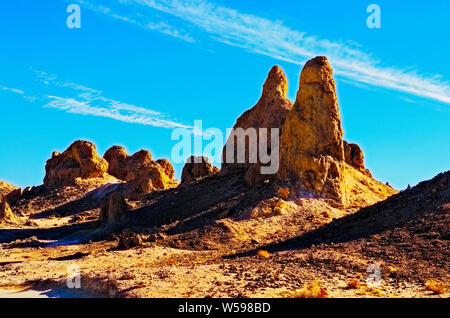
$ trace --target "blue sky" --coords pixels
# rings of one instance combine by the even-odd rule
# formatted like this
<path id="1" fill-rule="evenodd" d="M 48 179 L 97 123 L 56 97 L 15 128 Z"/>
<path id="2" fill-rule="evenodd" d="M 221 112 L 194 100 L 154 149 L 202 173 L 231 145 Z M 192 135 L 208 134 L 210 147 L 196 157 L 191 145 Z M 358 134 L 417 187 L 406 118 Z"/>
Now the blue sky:
<path id="1" fill-rule="evenodd" d="M 163 0 L 80 1 L 48 0 L 33 1 L 16 0 L 0 2 L 0 105 L 1 113 L 0 136 L 0 179 L 22 186 L 42 184 L 45 163 L 53 150 L 64 151 L 75 139 L 87 139 L 95 143 L 101 156 L 111 145 L 123 145 L 129 153 L 148 148 L 155 158 L 169 158 L 175 142 L 170 139 L 173 128 L 194 125 L 194 120 L 202 119 L 204 128 L 216 127 L 225 132 L 242 112 L 254 105 L 258 99 L 267 73 L 275 63 L 285 70 L 289 83 L 288 94 L 292 101 L 297 91 L 299 74 L 304 62 L 315 55 L 327 55 L 335 71 L 345 139 L 360 144 L 365 153 L 366 165 L 377 178 L 400 189 L 431 177 L 450 168 L 450 61 L 449 20 L 450 5 L 447 0 L 421 1 L 325 1 L 197 0 L 185 1 Z M 68 29 L 66 8 L 71 2 L 81 6 L 81 29 Z M 366 8 L 372 2 L 381 7 L 381 29 L 368 29 Z M 181 174 L 182 164 L 175 164 L 177 177 Z"/>

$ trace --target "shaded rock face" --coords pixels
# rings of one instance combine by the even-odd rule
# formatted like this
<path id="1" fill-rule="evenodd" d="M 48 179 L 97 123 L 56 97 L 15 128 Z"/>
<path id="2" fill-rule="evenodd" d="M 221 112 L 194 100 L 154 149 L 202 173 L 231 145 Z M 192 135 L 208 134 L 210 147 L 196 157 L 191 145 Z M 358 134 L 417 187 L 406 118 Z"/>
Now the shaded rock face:
<path id="1" fill-rule="evenodd" d="M 188 158 L 182 172 L 181 183 L 190 183 L 200 178 L 216 173 L 220 171 L 217 167 L 213 166 L 210 161 L 207 157 L 196 156 L 192 156 Z"/>
<path id="2" fill-rule="evenodd" d="M 7 201 L 10 206 L 14 206 L 22 197 L 22 196 L 24 193 L 24 189 L 20 188 L 17 188 L 6 195 L 3 199 L 3 201 Z"/>
<path id="3" fill-rule="evenodd" d="M 287 79 L 282 69 L 278 66 L 274 66 L 270 71 L 263 87 L 262 95 L 256 105 L 242 114 L 237 120 L 233 129 L 241 128 L 245 130 L 249 128 L 256 128 L 256 142 L 253 151 L 257 151 L 257 146 L 259 142 L 259 138 L 260 128 L 267 128 L 267 149 L 269 154 L 272 150 L 271 137 L 271 132 L 270 128 L 276 128 L 280 129 L 279 134 L 281 134 L 282 127 L 285 120 L 286 116 L 292 108 L 292 102 L 286 98 L 287 88 Z M 245 169 L 249 172 L 246 181 L 253 185 L 268 177 L 267 175 L 260 175 L 260 170 L 261 162 L 259 156 L 255 162 L 250 160 L 249 155 L 249 138 L 246 138 L 244 143 L 239 143 L 237 137 L 230 135 L 224 148 L 222 154 L 222 173 L 227 174 L 238 169 Z M 231 147 L 234 139 L 234 156 L 231 163 L 226 157 L 227 147 Z M 238 151 L 244 151 L 245 148 L 245 159 L 243 163 L 237 163 L 237 155 Z"/>
<path id="4" fill-rule="evenodd" d="M 124 180 L 127 174 L 126 165 L 127 158 L 129 157 L 126 151 L 123 147 L 119 146 L 114 146 L 107 150 L 103 157 L 109 164 L 108 171 L 109 174 L 119 179 Z"/>
<path id="5" fill-rule="evenodd" d="M 128 212 L 128 206 L 123 196 L 118 192 L 114 192 L 108 196 L 104 201 L 101 210 L 101 219 L 103 223 L 111 223 L 118 222 L 122 220 L 126 217 L 126 213 Z"/>
<path id="6" fill-rule="evenodd" d="M 356 144 L 352 143 L 348 143 L 348 142 L 344 140 L 344 150 L 345 162 L 369 177 L 373 177 L 372 176 L 369 170 L 365 168 L 364 163 L 364 156 L 361 148 Z"/>
<path id="7" fill-rule="evenodd" d="M 157 190 L 167 189 L 178 185 L 177 181 L 174 177 L 174 171 L 173 167 L 167 159 L 162 159 L 154 161 L 150 152 L 145 150 L 142 150 L 130 156 L 129 156 L 124 148 L 119 146 L 114 146 L 105 153 L 104 158 L 109 164 L 109 173 L 119 179 L 128 182 L 127 191 L 128 194 L 137 194 L 148 193 Z"/>
<path id="8" fill-rule="evenodd" d="M 44 185 L 49 187 L 62 186 L 74 184 L 77 178 L 86 179 L 93 178 L 104 177 L 108 169 L 108 164 L 106 160 L 98 156 L 95 145 L 88 141 L 78 140 L 71 145 L 67 150 L 60 154 L 56 152 L 53 153 L 52 158 L 47 161 L 46 166 L 46 175 L 44 179 Z"/>
<path id="9" fill-rule="evenodd" d="M 171 163 L 166 159 L 158 159 L 156 162 L 164 171 L 167 176 L 171 179 L 175 178 L 174 177 L 175 171 Z"/>
<path id="10" fill-rule="evenodd" d="M 342 201 L 342 195 L 341 187 L 343 178 L 342 173 L 342 164 L 344 157 L 343 133 L 336 93 L 336 86 L 332 76 L 332 70 L 326 57 L 316 57 L 306 63 L 301 73 L 299 89 L 293 109 L 287 116 L 283 126 L 283 132 L 280 143 L 280 163 L 279 178 L 292 180 L 299 180 L 303 189 L 317 193 L 320 193 L 337 200 Z"/>
<path id="11" fill-rule="evenodd" d="M 5 196 L 15 189 L 17 189 L 17 187 L 10 184 L 6 182 L 0 180 L 0 200 Z"/>
<path id="12" fill-rule="evenodd" d="M 351 143 L 344 141 L 344 146 L 345 162 L 353 166 L 353 167 L 360 168 L 364 169 L 364 157 L 363 153 L 361 149 L 357 144 Z"/>

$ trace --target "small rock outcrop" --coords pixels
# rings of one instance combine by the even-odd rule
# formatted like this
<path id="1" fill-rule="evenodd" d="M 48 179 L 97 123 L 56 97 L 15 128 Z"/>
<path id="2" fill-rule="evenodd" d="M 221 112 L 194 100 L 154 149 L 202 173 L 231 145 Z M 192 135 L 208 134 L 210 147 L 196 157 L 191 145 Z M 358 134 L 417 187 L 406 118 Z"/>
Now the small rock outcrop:
<path id="1" fill-rule="evenodd" d="M 257 153 L 257 146 L 259 139 L 260 128 L 267 128 L 267 144 L 268 154 L 271 150 L 271 128 L 276 128 L 280 129 L 279 134 L 281 134 L 283 124 L 287 115 L 292 108 L 292 102 L 286 97 L 287 91 L 287 79 L 282 69 L 278 66 L 274 66 L 270 71 L 263 87 L 262 95 L 256 105 L 242 114 L 237 120 L 233 128 L 234 129 L 242 128 L 244 130 L 251 128 L 256 128 L 256 140 L 258 141 L 253 149 Z M 247 169 L 248 173 L 246 177 L 247 182 L 253 185 L 259 182 L 259 179 L 267 177 L 259 174 L 261 162 L 259 156 L 255 162 L 252 162 L 249 157 L 249 140 L 240 143 L 236 136 L 230 135 L 224 148 L 222 154 L 222 173 L 227 174 L 236 169 Z M 234 149 L 234 156 L 231 161 L 226 157 L 227 148 L 232 146 L 233 143 Z M 237 159 L 237 152 L 245 150 L 245 161 L 241 164 Z"/>
<path id="2" fill-rule="evenodd" d="M 209 158 L 200 156 L 190 156 L 187 160 L 182 172 L 181 182 L 182 184 L 189 183 L 193 182 L 200 178 L 216 173 L 220 171 L 220 169 L 212 165 Z"/>
<path id="3" fill-rule="evenodd" d="M 0 223 L 15 223 L 19 220 L 18 219 L 14 213 L 12 211 L 8 203 L 4 201 L 0 201 Z"/>
<path id="4" fill-rule="evenodd" d="M 362 150 L 357 144 L 353 143 L 348 143 L 348 142 L 344 140 L 344 150 L 345 162 L 368 176 L 372 176 L 369 170 L 365 168 L 364 163 L 364 156 Z"/>
<path id="5" fill-rule="evenodd" d="M 9 202 L 7 203 L 11 206 L 17 205 L 16 204 L 22 197 L 25 191 L 21 188 L 17 188 L 9 193 L 5 196 L 4 195 L 3 201 Z"/>
<path id="6" fill-rule="evenodd" d="M 108 169 L 108 164 L 106 160 L 98 156 L 95 145 L 89 141 L 79 140 L 73 143 L 67 150 L 60 154 L 56 152 L 53 153 L 52 158 L 47 161 L 46 166 L 46 174 L 44 180 L 44 185 L 48 187 L 53 187 L 71 185 L 75 183 L 77 178 L 85 179 L 105 177 Z"/>
<path id="7" fill-rule="evenodd" d="M 113 176 L 119 179 L 124 180 L 126 179 L 127 172 L 126 167 L 126 162 L 128 157 L 129 157 L 124 147 L 118 146 L 114 146 L 107 150 L 103 157 L 109 164 L 108 169 L 108 173 Z"/>
<path id="8" fill-rule="evenodd" d="M 300 84 L 293 110 L 288 114 L 284 123 L 280 144 L 280 164 L 279 177 L 291 181 L 300 181 L 301 187 L 305 190 L 325 195 L 338 201 L 342 201 L 342 184 L 343 178 L 341 165 L 344 160 L 344 154 L 343 133 L 336 93 L 336 86 L 332 76 L 333 72 L 326 57 L 316 57 L 305 64 L 300 76 Z"/>
<path id="9" fill-rule="evenodd" d="M 148 193 L 157 190 L 167 189 L 178 185 L 178 181 L 174 177 L 174 171 L 173 167 L 167 159 L 162 159 L 154 161 L 150 152 L 146 150 L 142 150 L 130 156 L 129 156 L 124 148 L 119 146 L 114 146 L 106 151 L 104 158 L 109 164 L 108 173 L 121 180 L 128 182 L 127 193 L 132 194 L 139 194 Z"/>
<path id="10" fill-rule="evenodd" d="M 0 200 L 5 196 L 15 189 L 17 189 L 17 187 L 10 184 L 6 182 L 0 180 Z"/>
<path id="11" fill-rule="evenodd" d="M 101 217 L 102 223 L 112 223 L 121 221 L 125 218 L 128 211 L 128 206 L 124 198 L 121 193 L 117 192 L 113 192 L 113 193 L 106 197 L 101 208 Z"/>

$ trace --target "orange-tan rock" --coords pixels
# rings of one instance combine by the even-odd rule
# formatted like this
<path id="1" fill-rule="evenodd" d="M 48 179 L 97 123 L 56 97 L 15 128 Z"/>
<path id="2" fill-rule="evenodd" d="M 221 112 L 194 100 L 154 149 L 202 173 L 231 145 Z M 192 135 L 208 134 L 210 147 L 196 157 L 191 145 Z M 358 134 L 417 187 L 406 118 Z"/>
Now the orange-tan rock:
<path id="1" fill-rule="evenodd" d="M 344 150 L 345 162 L 363 173 L 371 177 L 372 176 L 369 170 L 365 168 L 364 163 L 364 157 L 363 153 L 361 149 L 357 144 L 353 143 L 348 143 L 348 142 L 344 140 Z"/>
<path id="2" fill-rule="evenodd" d="M 298 92 L 294 105 L 286 98 L 287 82 L 283 71 L 277 66 L 273 67 L 264 85 L 262 97 L 255 106 L 241 115 L 233 128 L 279 128 L 280 140 L 279 169 L 276 175 L 264 175 L 260 173 L 261 162 L 250 163 L 248 152 L 250 146 L 247 138 L 244 143 L 246 156 L 243 163 L 236 163 L 236 152 L 240 146 L 235 136 L 230 136 L 223 150 L 222 157 L 222 175 L 238 169 L 245 169 L 244 179 L 248 186 L 253 187 L 265 181 L 280 182 L 285 187 L 289 185 L 280 196 L 284 197 L 289 196 L 293 198 L 304 196 L 309 197 L 314 196 L 332 200 L 338 204 L 350 207 L 358 204 L 362 206 L 374 203 L 396 193 L 396 190 L 373 179 L 369 170 L 365 168 L 363 152 L 358 145 L 344 141 L 335 82 L 333 78 L 333 71 L 326 57 L 319 56 L 307 62 L 301 72 Z M 226 162 L 226 151 L 231 145 L 232 137 L 234 138 L 234 163 Z M 269 139 L 267 148 L 272 151 Z M 364 197 L 370 198 L 364 201 Z"/>
<path id="3" fill-rule="evenodd" d="M 190 183 L 195 181 L 200 178 L 216 173 L 220 171 L 220 169 L 216 167 L 210 162 L 209 158 L 200 156 L 192 156 L 188 158 L 186 163 L 183 168 L 181 180 L 181 183 Z"/>
<path id="4" fill-rule="evenodd" d="M 283 124 L 286 116 L 292 107 L 292 102 L 286 97 L 287 89 L 287 79 L 282 69 L 278 66 L 274 66 L 270 71 L 263 87 L 262 95 L 256 105 L 242 114 L 237 120 L 233 129 L 241 128 L 245 130 L 249 128 L 255 128 L 257 132 L 257 136 L 256 140 L 259 141 L 259 128 L 267 128 L 267 147 L 270 154 L 271 148 L 271 133 L 270 128 L 277 128 L 281 130 Z M 247 139 L 244 143 L 239 143 L 235 136 L 230 136 L 223 150 L 222 157 L 222 173 L 226 174 L 233 170 L 242 168 L 247 170 L 246 180 L 249 185 L 254 185 L 258 183 L 267 176 L 260 176 L 260 161 L 258 157 L 256 162 L 249 161 L 249 143 Z M 231 163 L 226 160 L 226 148 L 231 146 L 232 138 L 234 138 L 234 157 Z M 237 163 L 237 151 L 242 151 L 245 147 L 245 159 L 244 163 Z"/>
<path id="5" fill-rule="evenodd" d="M 280 168 L 278 174 L 279 179 L 290 182 L 293 187 L 293 191 L 302 194 L 312 194 L 331 199 L 347 207 L 354 206 L 356 201 L 362 206 L 374 203 L 397 192 L 392 188 L 372 179 L 369 171 L 365 169 L 363 153 L 359 145 L 344 142 L 336 90 L 332 69 L 326 57 L 316 57 L 306 63 L 301 73 L 298 93 L 292 111 L 286 116 L 280 141 Z M 369 200 L 362 200 L 365 196 Z"/>
<path id="6" fill-rule="evenodd" d="M 124 147 L 118 146 L 114 146 L 107 150 L 103 157 L 109 164 L 108 169 L 108 173 L 113 176 L 117 177 L 118 179 L 125 180 L 127 175 L 126 164 L 127 158 L 129 157 Z"/>
<path id="7" fill-rule="evenodd" d="M 109 173 L 119 179 L 128 182 L 127 189 L 127 194 L 139 194 L 148 193 L 157 190 L 161 190 L 177 186 L 178 182 L 174 177 L 174 170 L 168 159 L 162 159 L 154 161 L 150 152 L 146 150 L 142 150 L 130 156 L 129 156 L 124 148 L 119 146 L 113 146 L 105 153 L 104 158 L 109 164 Z"/>
<path id="8" fill-rule="evenodd" d="M 46 166 L 46 174 L 44 180 L 44 185 L 48 187 L 71 185 L 75 183 L 77 178 L 86 179 L 103 177 L 107 174 L 108 164 L 106 160 L 98 156 L 95 145 L 89 141 L 79 140 L 73 143 L 67 150 L 60 154 L 56 152 L 53 153 L 52 158 L 47 161 Z"/>
<path id="9" fill-rule="evenodd" d="M 0 201 L 0 223 L 15 223 L 19 220 L 18 219 L 15 214 L 14 215 L 8 203 L 4 201 Z"/>
<path id="10" fill-rule="evenodd" d="M 280 144 L 280 164 L 279 177 L 293 181 L 300 181 L 300 186 L 305 190 L 325 195 L 342 202 L 342 184 L 343 178 L 341 165 L 344 160 L 343 133 L 336 93 L 336 86 L 332 76 L 332 70 L 326 57 L 316 57 L 305 64 L 300 76 L 300 84 L 293 110 L 287 116 L 284 124 Z"/>
<path id="11" fill-rule="evenodd" d="M 17 189 L 17 187 L 6 182 L 0 180 L 0 200 L 5 196 L 11 192 L 12 191 L 16 189 Z"/>

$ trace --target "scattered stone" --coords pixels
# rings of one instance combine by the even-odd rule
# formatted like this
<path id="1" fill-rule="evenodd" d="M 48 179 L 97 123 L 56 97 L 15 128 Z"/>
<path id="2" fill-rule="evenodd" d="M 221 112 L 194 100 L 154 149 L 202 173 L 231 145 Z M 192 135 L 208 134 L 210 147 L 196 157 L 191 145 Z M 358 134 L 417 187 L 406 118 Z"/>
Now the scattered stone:
<path id="1" fill-rule="evenodd" d="M 31 220 L 27 220 L 24 224 L 26 226 L 31 226 L 35 227 L 39 225 L 35 222 Z"/>
<path id="2" fill-rule="evenodd" d="M 124 231 L 119 237 L 118 245 L 117 247 L 121 249 L 129 249 L 134 247 L 138 247 L 147 245 L 146 242 L 146 236 L 144 235 L 126 231 Z"/>
<path id="3" fill-rule="evenodd" d="M 261 201 L 256 207 L 251 210 L 250 215 L 254 219 L 271 217 L 273 216 L 282 215 L 287 207 L 286 203 L 282 199 L 276 198 L 272 198 L 264 201 Z"/>

